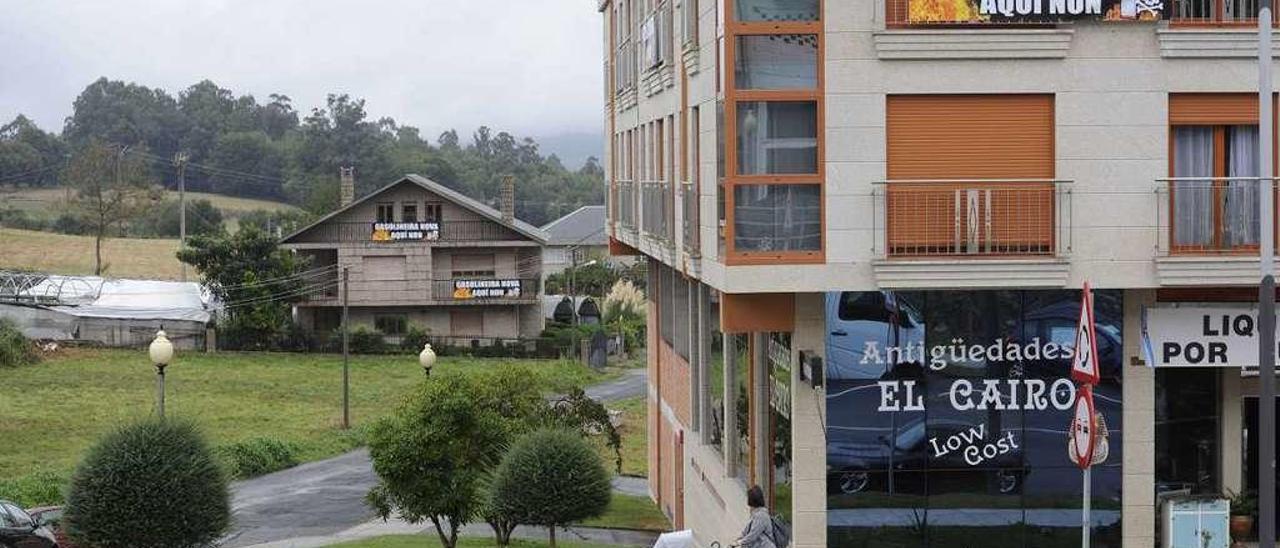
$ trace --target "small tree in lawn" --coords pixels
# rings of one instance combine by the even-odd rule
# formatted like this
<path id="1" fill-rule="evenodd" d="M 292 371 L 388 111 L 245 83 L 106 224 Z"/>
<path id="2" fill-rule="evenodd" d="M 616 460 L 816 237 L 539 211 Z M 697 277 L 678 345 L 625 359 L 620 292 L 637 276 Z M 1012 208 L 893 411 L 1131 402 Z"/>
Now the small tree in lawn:
<path id="1" fill-rule="evenodd" d="M 230 525 L 230 504 L 226 478 L 215 457 L 196 428 L 187 422 L 159 419 L 149 419 L 109 434 L 91 450 L 71 479 L 64 519 L 70 537 L 76 545 L 100 548 L 193 548 L 207 546 L 222 536 Z"/>
<path id="2" fill-rule="evenodd" d="M 504 457 L 495 474 L 490 503 L 495 511 L 520 524 L 548 526 L 550 546 L 556 547 L 555 527 L 603 515 L 610 501 L 611 488 L 609 476 L 600 457 L 586 440 L 578 433 L 561 429 L 543 429 L 521 438 Z"/>
<path id="3" fill-rule="evenodd" d="M 490 396 L 495 393 L 489 383 L 491 376 L 445 376 L 434 377 L 419 388 L 392 417 L 378 424 L 371 433 L 369 445 L 375 471 L 380 483 L 366 496 L 366 501 L 384 520 L 394 513 L 410 523 L 431 522 L 444 548 L 455 548 L 460 527 L 478 517 L 488 518 L 483 493 L 486 478 L 496 464 L 515 424 L 504 412 L 504 406 Z M 525 387 L 537 400 L 537 387 L 526 378 Z"/>

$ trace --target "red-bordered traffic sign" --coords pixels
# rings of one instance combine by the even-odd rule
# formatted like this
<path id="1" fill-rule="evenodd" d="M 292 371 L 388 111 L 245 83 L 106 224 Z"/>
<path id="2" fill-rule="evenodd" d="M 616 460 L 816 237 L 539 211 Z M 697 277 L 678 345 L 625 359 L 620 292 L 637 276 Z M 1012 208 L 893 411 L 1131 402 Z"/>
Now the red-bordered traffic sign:
<path id="1" fill-rule="evenodd" d="M 1071 459 L 1079 465 L 1081 469 L 1089 468 L 1092 464 L 1096 440 L 1095 433 L 1097 426 L 1094 403 L 1091 386 L 1085 385 L 1077 392 L 1077 400 L 1069 432 L 1069 448 Z"/>
<path id="2" fill-rule="evenodd" d="M 1076 331 L 1074 355 L 1071 370 L 1071 378 L 1086 385 L 1093 385 L 1098 383 L 1100 379 L 1099 365 L 1096 354 L 1097 344 L 1092 293 L 1089 283 L 1085 282 L 1082 294 L 1081 311 Z"/>

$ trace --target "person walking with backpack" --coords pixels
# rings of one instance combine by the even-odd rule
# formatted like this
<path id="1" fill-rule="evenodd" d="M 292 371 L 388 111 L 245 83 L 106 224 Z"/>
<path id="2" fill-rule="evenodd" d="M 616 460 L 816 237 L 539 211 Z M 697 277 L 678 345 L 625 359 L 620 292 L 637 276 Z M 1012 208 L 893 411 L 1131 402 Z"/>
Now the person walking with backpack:
<path id="1" fill-rule="evenodd" d="M 786 548 L 785 544 L 789 542 L 785 540 L 783 545 L 779 545 L 777 540 L 779 532 L 775 526 L 775 521 L 769 514 L 762 488 L 756 484 L 747 491 L 747 501 L 750 512 L 749 519 L 740 538 L 730 544 L 730 548 Z"/>

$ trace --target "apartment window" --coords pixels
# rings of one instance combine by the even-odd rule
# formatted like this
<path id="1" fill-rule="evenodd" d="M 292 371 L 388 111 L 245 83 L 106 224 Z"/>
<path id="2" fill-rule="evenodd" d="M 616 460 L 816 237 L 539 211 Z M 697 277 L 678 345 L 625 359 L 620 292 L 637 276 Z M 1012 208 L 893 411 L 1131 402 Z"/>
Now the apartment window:
<path id="1" fill-rule="evenodd" d="M 456 279 L 467 278 L 492 278 L 496 276 L 495 259 L 494 254 L 461 254 L 452 256 L 452 277 Z"/>
<path id="2" fill-rule="evenodd" d="M 682 30 L 683 42 L 686 47 L 691 47 L 696 46 L 698 37 L 698 29 L 699 15 L 698 0 L 683 0 L 682 5 Z"/>
<path id="3" fill-rule="evenodd" d="M 741 102 L 737 106 L 737 139 L 738 173 L 744 175 L 806 174 L 818 174 L 818 120 L 816 103 L 805 101 L 766 102 L 767 101 Z"/>
<path id="4" fill-rule="evenodd" d="M 890 95 L 886 104 L 888 182 L 885 186 L 886 254 L 891 257 L 958 255 L 1042 256 L 1055 254 L 1059 246 L 1055 160 L 1054 96 L 1045 94 L 938 95 Z M 1000 150 L 1000 161 L 991 161 L 990 150 Z"/>
<path id="5" fill-rule="evenodd" d="M 738 22 L 761 22 L 774 23 L 797 22 L 814 22 L 820 20 L 820 0 L 734 0 L 736 17 Z"/>
<path id="6" fill-rule="evenodd" d="M 782 251 L 814 251 L 822 249 L 821 189 L 819 184 L 801 185 L 737 185 L 734 190 L 734 246 L 739 251 L 767 252 Z"/>
<path id="7" fill-rule="evenodd" d="M 406 203 L 402 205 L 402 211 L 401 222 L 418 222 L 418 207 L 416 203 Z"/>
<path id="8" fill-rule="evenodd" d="M 777 35 L 754 35 L 738 36 L 735 63 L 735 80 L 737 89 L 771 89 L 775 90 L 817 88 L 818 39 L 817 35 L 781 34 Z"/>
<path id="9" fill-rule="evenodd" d="M 1258 129 L 1256 125 L 1231 125 L 1227 126 L 1177 126 L 1173 128 L 1173 161 L 1174 181 L 1171 188 L 1173 239 L 1173 248 L 1178 251 L 1245 250 L 1257 247 L 1259 239 L 1259 188 Z"/>
<path id="10" fill-rule="evenodd" d="M 407 317 L 404 315 L 379 315 L 375 317 L 375 329 L 384 334 L 393 336 L 406 334 L 407 330 Z"/>
<path id="11" fill-rule="evenodd" d="M 382 222 L 387 223 L 394 222 L 395 204 L 390 202 L 376 203 L 376 216 L 377 222 Z"/>
<path id="12" fill-rule="evenodd" d="M 656 142 L 655 156 L 656 168 L 656 180 L 666 180 L 665 159 L 664 153 L 666 149 L 665 146 L 665 133 L 666 127 L 663 119 L 656 120 L 656 132 L 655 136 Z"/>
<path id="13" fill-rule="evenodd" d="M 427 203 L 424 207 L 424 214 L 423 221 L 428 222 L 440 222 L 442 217 L 441 213 L 442 211 L 440 203 Z"/>

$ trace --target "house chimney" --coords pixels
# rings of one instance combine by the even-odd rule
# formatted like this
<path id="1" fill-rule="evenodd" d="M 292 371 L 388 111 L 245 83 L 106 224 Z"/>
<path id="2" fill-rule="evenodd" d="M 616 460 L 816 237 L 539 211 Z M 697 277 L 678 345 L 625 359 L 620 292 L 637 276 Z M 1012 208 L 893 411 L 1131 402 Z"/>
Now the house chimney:
<path id="1" fill-rule="evenodd" d="M 507 224 L 514 223 L 515 192 L 514 185 L 514 176 L 510 175 L 505 175 L 501 192 L 501 211 L 502 221 Z"/>
<path id="2" fill-rule="evenodd" d="M 354 172 L 353 167 L 345 167 L 340 167 L 340 207 L 345 207 L 351 204 L 354 200 Z"/>

